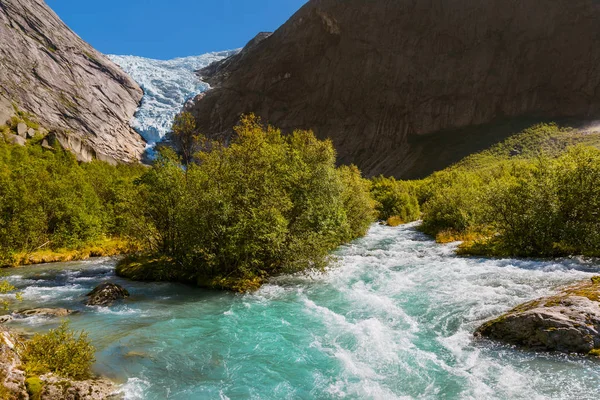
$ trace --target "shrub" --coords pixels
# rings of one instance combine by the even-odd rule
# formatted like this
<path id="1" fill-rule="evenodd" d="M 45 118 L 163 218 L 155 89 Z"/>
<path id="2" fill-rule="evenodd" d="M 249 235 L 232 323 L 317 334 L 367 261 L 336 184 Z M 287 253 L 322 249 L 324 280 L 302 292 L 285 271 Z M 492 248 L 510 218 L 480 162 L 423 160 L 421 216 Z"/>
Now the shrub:
<path id="1" fill-rule="evenodd" d="M 329 252 L 340 244 L 365 234 L 373 218 L 373 204 L 368 194 L 368 182 L 362 179 L 356 167 L 335 168 L 335 150 L 330 141 L 320 141 L 310 131 L 296 131 L 289 135 L 282 135 L 278 129 L 262 126 L 255 116 L 244 116 L 236 128 L 237 136 L 228 147 L 213 142 L 193 158 L 197 161 L 183 169 L 179 157 L 172 151 L 161 148 L 155 165 L 139 179 L 140 202 L 143 206 L 141 216 L 148 224 L 148 228 L 139 232 L 139 240 L 148 243 L 158 258 L 168 258 L 180 279 L 238 288 L 235 280 L 247 282 L 253 287 L 266 277 L 280 273 L 323 268 L 328 262 Z"/>
<path id="2" fill-rule="evenodd" d="M 55 373 L 60 376 L 77 380 L 84 380 L 91 377 L 91 367 L 95 359 L 94 354 L 95 350 L 88 338 L 86 333 L 82 332 L 78 334 L 69 328 L 68 322 L 63 322 L 59 327 L 44 334 L 36 334 L 31 340 L 26 343 L 22 358 L 26 372 L 30 375 L 39 375 L 50 372 Z"/>
<path id="3" fill-rule="evenodd" d="M 398 181 L 393 178 L 386 178 L 382 176 L 372 179 L 371 190 L 371 195 L 376 202 L 376 208 L 379 220 L 386 220 L 392 217 L 397 217 L 406 222 L 411 222 L 420 219 L 420 210 L 418 201 L 415 192 L 415 185 L 408 182 Z"/>

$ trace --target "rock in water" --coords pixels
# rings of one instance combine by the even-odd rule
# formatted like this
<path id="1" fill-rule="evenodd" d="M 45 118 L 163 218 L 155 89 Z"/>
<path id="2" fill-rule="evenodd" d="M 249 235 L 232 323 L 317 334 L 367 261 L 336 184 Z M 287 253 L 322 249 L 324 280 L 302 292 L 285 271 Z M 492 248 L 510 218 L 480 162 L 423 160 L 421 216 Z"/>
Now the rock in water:
<path id="1" fill-rule="evenodd" d="M 5 119 L 14 113 L 12 102 L 21 110 L 32 114 L 42 127 L 55 132 L 56 138 L 62 146 L 74 152 L 80 161 L 89 161 L 96 158 L 111 162 L 139 160 L 145 149 L 145 143 L 129 124 L 142 97 L 142 89 L 115 64 L 76 35 L 59 18 L 42 0 L 1 0 L 0 6 L 0 119 Z"/>
<path id="2" fill-rule="evenodd" d="M 77 312 L 72 310 L 61 308 L 37 308 L 33 309 L 29 309 L 20 311 L 14 314 L 19 317 L 30 317 L 34 316 L 49 317 L 64 317 Z"/>
<path id="3" fill-rule="evenodd" d="M 331 138 L 342 163 L 354 163 L 368 176 L 382 174 L 405 178 L 425 176 L 434 170 L 441 169 L 514 133 L 536 121 L 566 117 L 589 119 L 600 117 L 600 75 L 596 72 L 600 61 L 600 2 L 593 0 L 529 0 L 525 1 L 487 0 L 311 0 L 271 36 L 261 35 L 236 57 L 198 72 L 215 88 L 188 108 L 196 117 L 200 131 L 210 136 L 228 139 L 241 113 L 254 112 L 264 120 L 287 131 L 299 128 L 313 129 L 319 138 Z"/>
<path id="4" fill-rule="evenodd" d="M 111 283 L 104 283 L 95 288 L 91 292 L 85 295 L 89 297 L 86 302 L 87 305 L 106 306 L 110 306 L 117 300 L 123 299 L 129 297 L 129 292 L 125 289 L 119 285 Z"/>
<path id="5" fill-rule="evenodd" d="M 534 350 L 555 351 L 570 353 L 593 354 L 600 353 L 600 277 L 594 277 L 591 282 L 584 282 L 567 288 L 555 296 L 535 300 L 521 305 L 495 319 L 484 324 L 476 331 L 475 335 Z"/>

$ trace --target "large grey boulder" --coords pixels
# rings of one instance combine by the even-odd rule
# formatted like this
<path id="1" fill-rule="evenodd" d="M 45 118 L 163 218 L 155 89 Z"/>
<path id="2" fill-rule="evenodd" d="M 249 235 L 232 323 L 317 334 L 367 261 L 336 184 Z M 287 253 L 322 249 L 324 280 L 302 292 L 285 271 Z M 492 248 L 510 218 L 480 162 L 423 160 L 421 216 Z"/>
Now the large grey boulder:
<path id="1" fill-rule="evenodd" d="M 84 41 L 68 28 L 43 0 L 1 0 L 0 8 L 0 117 L 14 113 L 13 102 L 22 111 L 32 114 L 32 119 L 38 121 L 40 126 L 55 132 L 62 146 L 74 152 L 82 162 L 101 157 L 116 162 L 138 161 L 146 149 L 142 137 L 131 128 L 130 122 L 143 95 L 141 88 L 115 64 Z"/>
<path id="2" fill-rule="evenodd" d="M 539 299 L 520 305 L 499 317 L 484 324 L 476 330 L 475 335 L 495 340 L 533 350 L 554 351 L 569 353 L 593 354 L 600 353 L 600 277 L 596 277 L 591 280 L 564 289 L 558 295 Z"/>
<path id="3" fill-rule="evenodd" d="M 17 126 L 17 134 L 22 137 L 25 138 L 26 138 L 28 127 L 25 123 L 18 123 Z"/>
<path id="4" fill-rule="evenodd" d="M 86 295 L 88 298 L 86 301 L 86 305 L 103 306 L 111 306 L 115 301 L 129 297 L 129 292 L 121 286 L 116 284 L 110 283 L 103 283 L 98 286 Z"/>
<path id="5" fill-rule="evenodd" d="M 14 144 L 22 146 L 25 146 L 26 142 L 26 140 L 24 137 L 10 134 L 12 135 L 8 135 L 7 140 L 8 143 Z"/>

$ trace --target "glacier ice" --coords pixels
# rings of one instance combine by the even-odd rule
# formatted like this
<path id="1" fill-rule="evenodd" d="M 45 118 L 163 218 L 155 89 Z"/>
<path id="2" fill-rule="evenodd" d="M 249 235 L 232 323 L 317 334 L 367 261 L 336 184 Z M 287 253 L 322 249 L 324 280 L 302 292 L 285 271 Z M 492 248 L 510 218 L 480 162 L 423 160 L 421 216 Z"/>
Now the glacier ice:
<path id="1" fill-rule="evenodd" d="M 209 89 L 209 85 L 201 80 L 195 75 L 194 71 L 234 54 L 240 50 L 229 50 L 201 55 L 167 60 L 158 60 L 135 56 L 108 55 L 110 59 L 118 65 L 140 85 L 144 91 L 142 102 L 131 123 L 133 128 L 151 145 L 161 140 L 172 127 L 173 118 L 181 109 L 187 100 Z"/>

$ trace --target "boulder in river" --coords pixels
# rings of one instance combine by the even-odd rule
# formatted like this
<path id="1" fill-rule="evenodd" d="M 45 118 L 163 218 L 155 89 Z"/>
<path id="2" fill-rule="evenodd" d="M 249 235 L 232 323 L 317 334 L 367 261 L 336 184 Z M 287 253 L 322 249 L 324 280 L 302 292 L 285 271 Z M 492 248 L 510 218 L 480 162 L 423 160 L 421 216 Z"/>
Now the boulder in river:
<path id="1" fill-rule="evenodd" d="M 600 355 L 600 277 L 594 277 L 590 280 L 566 288 L 556 295 L 531 301 L 518 306 L 497 318 L 485 323 L 477 329 L 475 335 L 533 350 Z"/>
<path id="2" fill-rule="evenodd" d="M 18 317 L 30 317 L 34 316 L 49 317 L 65 317 L 74 313 L 77 311 L 61 308 L 36 308 L 34 309 L 28 309 L 17 312 L 14 314 Z"/>
<path id="3" fill-rule="evenodd" d="M 123 299 L 129 297 L 129 292 L 125 289 L 119 285 L 112 283 L 107 282 L 99 285 L 89 293 L 86 296 L 90 297 L 86 300 L 86 305 L 106 306 L 110 306 L 117 300 Z"/>

